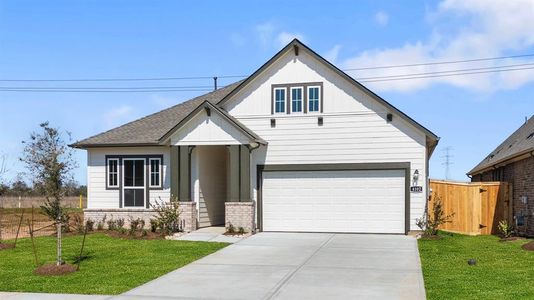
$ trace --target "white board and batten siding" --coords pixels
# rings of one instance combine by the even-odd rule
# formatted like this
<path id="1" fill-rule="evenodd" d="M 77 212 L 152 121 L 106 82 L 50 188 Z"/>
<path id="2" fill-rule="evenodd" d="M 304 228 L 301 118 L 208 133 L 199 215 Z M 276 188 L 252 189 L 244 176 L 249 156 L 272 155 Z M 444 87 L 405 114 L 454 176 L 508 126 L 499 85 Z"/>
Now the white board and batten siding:
<path id="1" fill-rule="evenodd" d="M 88 149 L 87 170 L 88 209 L 115 209 L 119 208 L 119 190 L 110 190 L 106 189 L 106 156 L 121 155 L 163 155 L 162 174 L 162 179 L 163 189 L 154 190 L 150 189 L 150 200 L 152 204 L 157 200 L 169 201 L 170 195 L 170 173 L 168 172 L 170 167 L 170 152 L 169 147 L 122 147 L 118 148 L 96 148 Z"/>
<path id="2" fill-rule="evenodd" d="M 267 147 L 263 146 L 253 152 L 251 167 L 251 184 L 253 192 L 253 199 L 257 200 L 256 173 L 256 165 L 281 164 L 377 163 L 394 162 L 409 162 L 411 166 L 410 175 L 417 169 L 420 175 L 418 184 L 426 191 L 426 135 L 399 116 L 394 114 L 392 122 L 387 122 L 386 115 L 391 111 L 304 51 L 295 57 L 291 50 L 229 100 L 224 107 L 231 115 L 268 142 Z M 293 114 L 271 114 L 272 84 L 282 84 L 305 83 L 308 82 L 323 82 L 323 113 Z M 423 215 L 426 193 L 410 193 L 410 230 L 416 230 L 415 219 Z M 276 127 L 271 127 L 270 118 L 276 118 Z M 323 116 L 323 125 L 319 127 L 317 117 Z"/>

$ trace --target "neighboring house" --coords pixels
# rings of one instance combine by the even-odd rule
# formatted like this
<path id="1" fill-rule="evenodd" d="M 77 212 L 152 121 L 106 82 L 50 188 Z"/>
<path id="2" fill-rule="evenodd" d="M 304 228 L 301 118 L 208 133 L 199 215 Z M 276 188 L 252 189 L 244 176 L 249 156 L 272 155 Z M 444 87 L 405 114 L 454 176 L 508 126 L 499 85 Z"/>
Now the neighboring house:
<path id="1" fill-rule="evenodd" d="M 511 205 L 518 232 L 523 235 L 527 235 L 534 236 L 534 115 L 467 174 L 471 177 L 472 182 L 489 181 L 501 181 L 508 182 L 512 184 L 513 201 Z"/>
<path id="2" fill-rule="evenodd" d="M 180 202 L 185 230 L 230 223 L 248 230 L 312 232 L 406 233 L 416 229 L 415 220 L 423 215 L 428 194 L 427 185 L 429 159 L 438 142 L 437 136 L 353 79 L 297 40 L 293 41 L 246 79 L 103 133 L 78 142 L 72 146 L 88 150 L 88 206 L 84 213 L 87 218 L 148 217 L 153 213 L 149 207 L 159 199 L 167 201 L 173 194 Z"/>

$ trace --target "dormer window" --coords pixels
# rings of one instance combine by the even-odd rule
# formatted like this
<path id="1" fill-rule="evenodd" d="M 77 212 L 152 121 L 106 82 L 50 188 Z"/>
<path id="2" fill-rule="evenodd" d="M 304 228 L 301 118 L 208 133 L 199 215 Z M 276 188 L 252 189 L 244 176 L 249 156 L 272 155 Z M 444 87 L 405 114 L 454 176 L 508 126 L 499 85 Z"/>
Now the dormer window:
<path id="1" fill-rule="evenodd" d="M 319 112 L 320 106 L 320 87 L 318 86 L 312 86 L 308 87 L 308 111 L 311 112 Z"/>
<path id="2" fill-rule="evenodd" d="M 272 86 L 272 114 L 290 114 L 323 113 L 323 82 L 310 82 L 308 83 L 274 84 Z"/>
<path id="3" fill-rule="evenodd" d="M 277 113 L 285 113 L 286 101 L 286 88 L 275 88 L 274 91 L 274 112 Z"/>
<path id="4" fill-rule="evenodd" d="M 303 88 L 301 87 L 292 87 L 291 90 L 291 112 L 294 113 L 302 113 L 303 111 Z"/>

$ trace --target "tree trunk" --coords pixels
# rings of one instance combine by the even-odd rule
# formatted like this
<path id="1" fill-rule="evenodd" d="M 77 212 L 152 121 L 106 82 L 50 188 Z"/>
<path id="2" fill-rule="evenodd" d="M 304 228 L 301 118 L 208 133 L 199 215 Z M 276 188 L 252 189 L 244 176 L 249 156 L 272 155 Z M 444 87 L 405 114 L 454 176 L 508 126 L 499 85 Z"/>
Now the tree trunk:
<path id="1" fill-rule="evenodd" d="M 62 231 L 61 216 L 59 213 L 56 221 L 57 231 L 57 254 L 56 265 L 58 265 L 58 266 L 63 264 L 62 259 Z"/>

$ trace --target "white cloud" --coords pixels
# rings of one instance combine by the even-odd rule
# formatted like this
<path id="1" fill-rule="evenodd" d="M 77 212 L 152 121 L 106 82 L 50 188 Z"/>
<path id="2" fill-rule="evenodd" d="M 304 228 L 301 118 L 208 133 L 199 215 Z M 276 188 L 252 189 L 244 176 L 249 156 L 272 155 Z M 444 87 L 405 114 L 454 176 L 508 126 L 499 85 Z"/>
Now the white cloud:
<path id="1" fill-rule="evenodd" d="M 103 119 L 104 125 L 108 128 L 114 127 L 124 123 L 127 121 L 132 119 L 133 111 L 133 107 L 132 107 L 128 105 L 123 105 L 116 108 L 112 109 L 105 114 L 104 113 Z"/>
<path id="2" fill-rule="evenodd" d="M 380 11 L 375 14 L 374 19 L 377 24 L 382 27 L 387 25 L 389 21 L 389 16 L 386 12 L 382 11 Z"/>
<path id="3" fill-rule="evenodd" d="M 336 45 L 331 49 L 324 54 L 325 59 L 332 63 L 334 63 L 336 62 L 339 55 L 340 49 L 341 51 L 342 46 L 338 44 L 339 45 Z"/>
<path id="4" fill-rule="evenodd" d="M 303 35 L 299 33 L 295 33 L 283 31 L 277 35 L 277 40 L 278 42 L 281 47 L 285 46 L 294 39 L 296 38 L 303 42 L 305 39 Z"/>
<path id="5" fill-rule="evenodd" d="M 365 51 L 357 56 L 346 60 L 340 65 L 344 68 L 353 68 L 382 65 L 394 65 L 438 61 L 450 61 L 486 57 L 503 56 L 525 51 L 534 46 L 534 36 L 531 25 L 534 18 L 534 2 L 530 0 L 502 1 L 495 0 L 446 0 L 441 2 L 436 10 L 428 13 L 433 33 L 424 40 L 405 44 L 400 47 Z M 481 91 L 491 91 L 516 88 L 534 80 L 534 70 L 519 71 L 458 76 L 428 78 L 424 79 L 363 83 L 377 90 L 411 91 L 425 88 L 433 84 L 439 83 Z M 501 65 L 528 63 L 534 63 L 534 60 L 509 59 L 511 60 L 491 61 L 446 65 L 419 66 L 388 69 L 362 70 L 348 72 L 356 78 L 421 73 L 462 69 L 491 67 Z"/>
<path id="6" fill-rule="evenodd" d="M 151 95 L 151 101 L 157 105 L 159 109 L 160 108 L 167 108 L 172 106 L 178 104 L 178 100 L 172 97 L 168 97 L 155 94 L 156 95 Z"/>
<path id="7" fill-rule="evenodd" d="M 275 28 L 273 24 L 269 22 L 268 22 L 257 25 L 255 28 L 255 31 L 259 40 L 262 45 L 266 45 L 270 43 L 272 39 Z"/>

